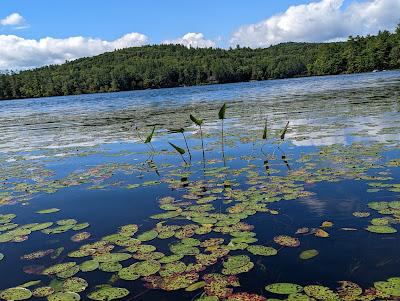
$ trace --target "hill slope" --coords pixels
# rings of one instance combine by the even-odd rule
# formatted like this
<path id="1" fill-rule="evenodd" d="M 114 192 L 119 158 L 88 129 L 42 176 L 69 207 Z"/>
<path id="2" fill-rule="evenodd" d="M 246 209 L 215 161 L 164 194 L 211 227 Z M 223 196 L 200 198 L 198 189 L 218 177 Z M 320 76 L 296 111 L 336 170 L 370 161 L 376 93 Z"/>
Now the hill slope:
<path id="1" fill-rule="evenodd" d="M 191 49 L 176 45 L 159 45 L 130 48 L 118 50 L 93 57 L 80 59 L 60 65 L 49 66 L 10 75 L 0 75 L 0 99 L 69 95 L 74 94 L 119 91 L 218 83 L 227 83 L 254 80 L 273 79 L 302 76 L 363 72 L 375 70 L 400 68 L 400 25 L 394 34 L 384 30 L 376 36 L 349 38 L 348 42 L 317 44 L 319 43 L 287 43 L 263 49 L 237 48 L 228 50 L 218 49 Z"/>

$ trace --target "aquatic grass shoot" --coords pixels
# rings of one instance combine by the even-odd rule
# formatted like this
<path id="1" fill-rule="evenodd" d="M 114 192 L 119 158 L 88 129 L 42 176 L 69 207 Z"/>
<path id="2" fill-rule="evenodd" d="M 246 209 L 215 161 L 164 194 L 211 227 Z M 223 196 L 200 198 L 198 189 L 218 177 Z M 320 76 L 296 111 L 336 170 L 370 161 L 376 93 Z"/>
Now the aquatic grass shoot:
<path id="1" fill-rule="evenodd" d="M 203 160 L 205 159 L 204 142 L 203 138 L 202 125 L 204 120 L 196 118 L 196 117 L 191 114 L 190 113 L 190 118 L 198 127 L 199 125 L 201 140 L 203 156 Z"/>

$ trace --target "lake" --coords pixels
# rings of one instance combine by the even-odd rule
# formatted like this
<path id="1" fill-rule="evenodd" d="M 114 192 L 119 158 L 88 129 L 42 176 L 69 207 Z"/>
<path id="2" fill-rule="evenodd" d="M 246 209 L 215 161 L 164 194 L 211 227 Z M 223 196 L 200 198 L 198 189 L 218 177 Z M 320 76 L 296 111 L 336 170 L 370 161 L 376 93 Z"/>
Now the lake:
<path id="1" fill-rule="evenodd" d="M 246 83 L 4 101 L 0 102 L 0 288 L 0 297 L 6 300 L 46 299 L 50 301 L 105 300 L 267 300 L 394 300 L 400 297 L 400 108 L 400 71 L 278 80 Z M 227 110 L 218 113 L 224 102 Z"/>

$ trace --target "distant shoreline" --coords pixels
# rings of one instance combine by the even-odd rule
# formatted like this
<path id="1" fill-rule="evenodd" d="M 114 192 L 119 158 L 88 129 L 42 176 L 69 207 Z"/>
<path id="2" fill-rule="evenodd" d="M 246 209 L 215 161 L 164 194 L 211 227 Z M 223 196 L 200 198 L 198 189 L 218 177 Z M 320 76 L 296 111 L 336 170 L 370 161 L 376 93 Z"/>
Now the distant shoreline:
<path id="1" fill-rule="evenodd" d="M 385 70 L 389 71 L 400 69 L 400 25 L 394 33 L 384 31 L 375 36 L 349 38 L 348 42 L 318 43 L 286 43 L 262 49 L 236 48 L 227 50 L 210 48 L 189 48 L 179 45 L 158 45 L 127 48 L 106 53 L 97 56 L 79 59 L 59 65 L 48 66 L 9 75 L 0 75 L 0 100 L 48 97 L 113 92 L 208 85 L 317 76 L 361 73 Z"/>

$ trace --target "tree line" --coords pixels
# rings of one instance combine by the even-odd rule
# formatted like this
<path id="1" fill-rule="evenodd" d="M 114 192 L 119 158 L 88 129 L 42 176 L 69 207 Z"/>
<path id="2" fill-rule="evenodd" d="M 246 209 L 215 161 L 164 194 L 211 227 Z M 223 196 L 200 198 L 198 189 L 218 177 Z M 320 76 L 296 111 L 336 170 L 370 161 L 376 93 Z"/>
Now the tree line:
<path id="1" fill-rule="evenodd" d="M 351 37 L 345 42 L 323 43 L 285 43 L 262 49 L 255 49 L 239 47 L 227 49 L 199 48 L 189 48 L 179 45 L 154 45 L 117 50 L 92 57 L 79 59 L 60 65 L 52 65 L 35 69 L 0 75 L 0 99 L 24 98 L 69 95 L 87 93 L 108 92 L 221 83 L 230 83 L 257 80 L 277 79 L 306 76 L 366 72 L 376 70 L 400 69 L 400 24 L 395 32 L 383 31 L 374 36 L 361 36 Z"/>

